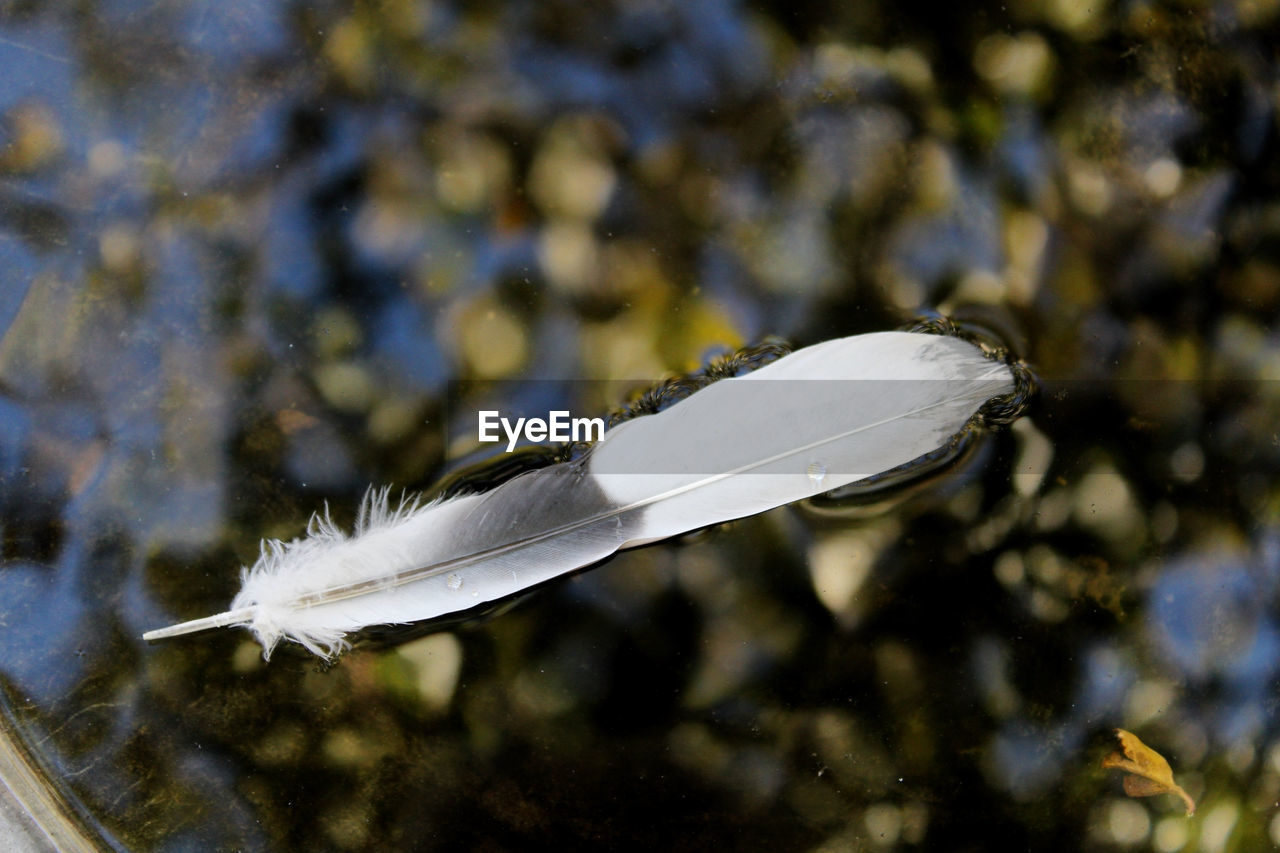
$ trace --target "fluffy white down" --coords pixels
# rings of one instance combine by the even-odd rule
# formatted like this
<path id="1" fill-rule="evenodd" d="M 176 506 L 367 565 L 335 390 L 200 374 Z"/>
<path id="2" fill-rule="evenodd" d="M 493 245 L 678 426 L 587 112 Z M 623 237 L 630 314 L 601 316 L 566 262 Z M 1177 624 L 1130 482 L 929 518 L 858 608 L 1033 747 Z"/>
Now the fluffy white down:
<path id="1" fill-rule="evenodd" d="M 344 636 L 352 628 L 319 620 L 299 619 L 295 601 L 300 597 L 334 585 L 379 577 L 411 563 L 412 545 L 426 516 L 441 503 L 422 504 L 420 496 L 402 496 L 395 508 L 390 505 L 390 488 L 368 489 L 363 497 L 353 533 L 348 535 L 331 520 L 327 503 L 323 512 L 312 515 L 304 537 L 289 541 L 263 540 L 257 562 L 241 571 L 242 588 L 231 604 L 233 609 L 254 607 L 254 616 L 249 626 L 262 646 L 267 660 L 281 639 L 291 639 L 317 655 L 330 660 L 350 646 Z"/>

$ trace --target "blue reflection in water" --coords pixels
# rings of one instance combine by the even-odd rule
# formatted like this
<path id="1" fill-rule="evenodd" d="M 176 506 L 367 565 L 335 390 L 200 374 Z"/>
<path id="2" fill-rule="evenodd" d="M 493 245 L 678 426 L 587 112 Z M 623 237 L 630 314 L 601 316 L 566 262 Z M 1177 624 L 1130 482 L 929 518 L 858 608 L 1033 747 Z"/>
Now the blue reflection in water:
<path id="1" fill-rule="evenodd" d="M 1280 565 L 1276 536 L 1266 538 L 1257 555 L 1205 554 L 1184 556 L 1167 567 L 1151 590 L 1148 632 L 1165 666 L 1172 668 L 1192 696 L 1203 694 L 1212 704 L 1206 717 L 1213 736 L 1225 743 L 1254 739 L 1266 724 L 1259 710 L 1268 706 L 1272 680 L 1280 669 L 1280 627 L 1276 623 L 1274 601 Z"/>
<path id="2" fill-rule="evenodd" d="M 401 302 L 389 301 L 382 308 L 373 324 L 375 358 L 394 378 L 396 385 L 420 392 L 441 390 L 449 376 L 448 364 L 432 331 L 431 319 L 417 302 L 409 299 Z"/>
<path id="3" fill-rule="evenodd" d="M 30 428 L 30 419 L 24 409 L 16 403 L 0 398 L 0 484 L 7 485 L 18 476 L 24 448 Z"/>
<path id="4" fill-rule="evenodd" d="M 514 68 L 530 85 L 552 110 L 568 107 L 599 109 L 620 120 L 639 148 L 666 137 L 672 118 L 683 111 L 696 112 L 713 105 L 731 92 L 749 92 L 766 73 L 764 44 L 728 2 L 677 4 L 662 16 L 632 13 L 625 43 L 614 45 L 591 42 L 567 46 L 529 39 L 516 50 Z"/>
<path id="5" fill-rule="evenodd" d="M 5 602 L 4 627 L 0 635 L 0 645 L 4 658 L 3 675 L 22 697 L 42 707 L 51 707 L 72 692 L 85 676 L 90 662 L 83 653 L 83 647 L 98 645 L 101 640 L 100 628 L 85 617 L 88 607 L 79 591 L 80 579 L 74 565 L 44 566 L 28 562 L 6 562 L 0 574 L 0 600 Z"/>
<path id="6" fill-rule="evenodd" d="M 1269 597 L 1274 591 L 1273 567 L 1253 566 L 1230 556 L 1197 555 L 1185 558 L 1165 569 L 1152 591 L 1150 633 L 1165 656 L 1165 663 L 1176 667 L 1192 683 L 1221 678 L 1237 689 L 1258 689 L 1279 665 L 1276 627 L 1267 610 Z"/>
<path id="7" fill-rule="evenodd" d="M 1032 713 L 1024 709 L 1004 722 L 992 745 L 988 770 L 997 784 L 1019 797 L 1034 798 L 1042 795 L 1073 767 L 1088 739 L 1098 728 L 1111 726 L 1120 719 L 1125 697 L 1135 678 L 1134 669 L 1111 644 L 1098 644 L 1084 651 L 1080 658 L 1078 686 L 1072 703 L 1056 719 L 1043 723 L 1032 719 Z M 980 680 L 990 686 L 993 679 L 1003 679 L 997 671 L 1005 663 L 988 642 L 977 649 L 975 664 Z"/>
<path id="8" fill-rule="evenodd" d="M 77 68 L 70 58 L 75 53 L 68 45 L 65 33 L 53 27 L 36 25 L 18 26 L 8 25 L 0 28 L 0 68 L 6 69 L 0 87 L 0 111 L 4 111 L 21 102 L 37 95 L 42 103 L 69 108 Z"/>
<path id="9" fill-rule="evenodd" d="M 994 271 L 1000 269 L 1003 259 L 995 193 L 991 182 L 960 167 L 957 162 L 953 167 L 958 188 L 948 207 L 936 212 L 926 211 L 904 219 L 895 229 L 889 241 L 888 255 L 895 267 L 914 280 L 927 283 L 934 283 L 967 270 Z"/>
<path id="10" fill-rule="evenodd" d="M 257 0 L 223 0 L 217 3 L 183 6 L 175 13 L 178 17 L 175 29 L 184 44 L 197 49 L 222 66 L 231 66 L 250 58 L 287 50 L 290 46 L 289 35 L 280 24 L 285 8 L 278 4 L 261 2 Z"/>
<path id="11" fill-rule="evenodd" d="M 1045 199 L 1053 187 L 1051 163 L 1054 155 L 1046 142 L 1041 121 L 1027 104 L 1018 104 L 1007 108 L 1004 118 L 1005 130 L 998 143 L 998 153 L 1003 172 L 1010 178 L 1023 196 L 1032 199 Z"/>

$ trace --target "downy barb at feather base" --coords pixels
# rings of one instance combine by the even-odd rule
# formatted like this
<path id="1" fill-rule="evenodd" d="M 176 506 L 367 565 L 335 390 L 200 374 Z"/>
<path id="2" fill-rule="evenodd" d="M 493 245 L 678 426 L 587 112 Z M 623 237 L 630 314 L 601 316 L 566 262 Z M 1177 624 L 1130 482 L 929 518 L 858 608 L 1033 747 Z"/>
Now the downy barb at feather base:
<path id="1" fill-rule="evenodd" d="M 620 423 L 580 458 L 525 473 L 488 492 L 428 503 L 410 500 L 391 510 L 386 489 L 368 492 L 351 535 L 339 530 L 326 514 L 313 516 L 304 539 L 264 542 L 258 562 L 242 571 L 242 587 L 227 612 L 146 633 L 149 641 L 211 628 L 242 625 L 252 629 L 267 657 L 282 638 L 298 643 L 321 657 L 331 658 L 348 646 L 347 635 L 369 626 L 418 622 L 477 607 L 602 560 L 617 551 L 772 509 L 874 476 L 934 451 L 966 427 L 986 404 L 1016 391 L 1012 366 L 961 337 L 910 332 L 883 332 L 838 339 L 801 349 L 747 375 L 716 381 L 663 411 Z"/>

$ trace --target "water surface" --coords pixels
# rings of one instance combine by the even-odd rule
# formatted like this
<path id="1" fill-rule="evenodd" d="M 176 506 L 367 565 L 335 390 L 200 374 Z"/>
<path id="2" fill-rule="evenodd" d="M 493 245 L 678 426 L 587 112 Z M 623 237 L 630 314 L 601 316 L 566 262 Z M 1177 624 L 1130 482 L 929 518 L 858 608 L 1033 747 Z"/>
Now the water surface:
<path id="1" fill-rule="evenodd" d="M 114 849 L 523 849 L 535 844 L 743 849 L 1056 849 L 1243 850 L 1279 842 L 1280 749 L 1276 739 L 1279 394 L 1274 3 L 932 4 L 616 3 L 122 3 L 4 5 L 0 18 L 0 695 L 11 727 L 89 836 Z M 268 665 L 243 631 L 147 647 L 143 630 L 224 609 L 263 537 L 295 537 L 324 502 L 346 523 L 370 482 L 422 490 L 477 450 L 469 426 L 477 408 L 601 415 L 619 403 L 616 380 L 643 384 L 769 334 L 802 343 L 896 326 L 925 307 L 969 318 L 1009 338 L 1046 381 L 1033 414 L 984 443 L 965 468 L 901 503 L 838 513 L 789 509 L 621 556 L 474 625 L 348 654 L 333 668 L 280 652 Z M 1132 801 L 1099 765 L 1115 726 L 1134 731 L 1166 757 L 1201 809 L 1187 820 L 1171 797 Z"/>

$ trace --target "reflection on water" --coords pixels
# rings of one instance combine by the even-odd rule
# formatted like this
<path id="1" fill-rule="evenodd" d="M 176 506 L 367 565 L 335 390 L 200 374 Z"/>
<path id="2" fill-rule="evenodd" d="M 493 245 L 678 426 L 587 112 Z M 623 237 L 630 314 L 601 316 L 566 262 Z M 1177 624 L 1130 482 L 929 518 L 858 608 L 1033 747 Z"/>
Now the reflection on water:
<path id="1" fill-rule="evenodd" d="M 985 11 L 896 5 L 452 3 L 408 0 L 343 9 L 266 1 L 183 5 L 103 0 L 86 4 L 8 4 L 0 14 L 0 693 L 21 739 L 80 821 L 113 845 L 142 849 L 445 849 L 566 844 L 805 849 L 1074 849 L 1229 850 L 1280 843 L 1280 758 L 1275 705 L 1280 270 L 1277 263 L 1273 4 L 1224 1 L 1177 5 L 1009 2 Z M 985 442 L 961 474 L 907 499 L 846 512 L 787 510 L 635 553 L 541 591 L 508 612 L 443 633 L 355 650 L 330 670 L 281 652 L 268 664 L 240 631 L 145 647 L 142 630 L 222 608 L 263 537 L 294 537 L 326 499 L 345 524 L 369 482 L 423 489 L 478 448 L 469 438 L 476 409 L 524 406 L 599 415 L 619 403 L 613 379 L 644 383 L 771 333 L 802 343 L 894 326 L 924 305 L 1016 331 L 1047 386 L 1033 417 Z M 1202 809 L 1189 821 L 1170 798 L 1131 800 L 1097 766 L 1121 726 L 1163 753 Z"/>

